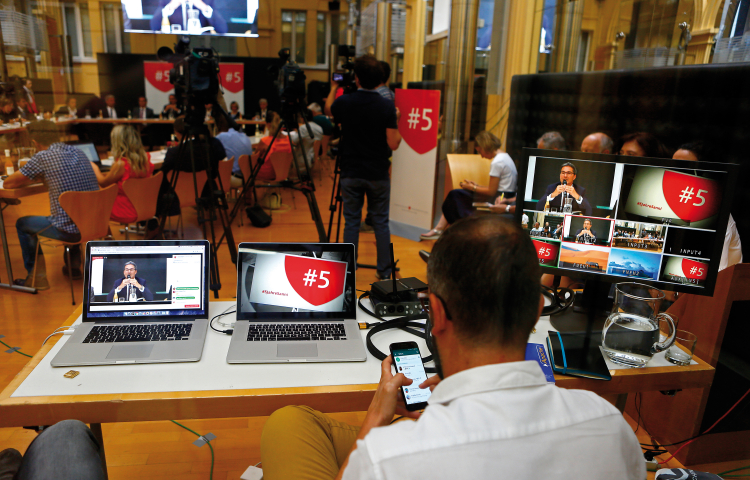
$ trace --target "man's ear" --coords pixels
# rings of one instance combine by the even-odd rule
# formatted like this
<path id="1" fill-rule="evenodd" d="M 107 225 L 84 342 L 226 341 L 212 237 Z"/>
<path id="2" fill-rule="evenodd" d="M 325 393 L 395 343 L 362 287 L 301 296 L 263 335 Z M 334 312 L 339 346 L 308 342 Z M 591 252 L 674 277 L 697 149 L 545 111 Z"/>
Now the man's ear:
<path id="1" fill-rule="evenodd" d="M 430 312 L 432 324 L 432 334 L 439 336 L 448 328 L 448 320 L 443 303 L 434 293 L 430 293 L 429 300 L 430 298 Z"/>

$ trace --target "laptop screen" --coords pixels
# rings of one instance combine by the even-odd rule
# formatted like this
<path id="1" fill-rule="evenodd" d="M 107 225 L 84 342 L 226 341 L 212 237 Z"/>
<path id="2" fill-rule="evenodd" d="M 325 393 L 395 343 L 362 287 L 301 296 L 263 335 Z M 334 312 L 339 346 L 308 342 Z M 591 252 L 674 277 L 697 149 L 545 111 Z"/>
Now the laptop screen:
<path id="1" fill-rule="evenodd" d="M 88 242 L 87 247 L 84 283 L 85 306 L 84 319 L 118 318 L 131 320 L 135 317 L 189 316 L 206 318 L 208 309 L 208 241 L 134 241 Z"/>
<path id="2" fill-rule="evenodd" d="M 350 244 L 326 244 L 316 243 L 304 244 L 282 243 L 241 243 L 239 247 L 237 292 L 238 304 L 237 320 L 259 319 L 296 319 L 355 318 L 356 294 L 354 246 Z"/>
<path id="3" fill-rule="evenodd" d="M 100 162 L 99 156 L 93 143 L 79 143 L 71 145 L 82 151 L 91 162 Z"/>

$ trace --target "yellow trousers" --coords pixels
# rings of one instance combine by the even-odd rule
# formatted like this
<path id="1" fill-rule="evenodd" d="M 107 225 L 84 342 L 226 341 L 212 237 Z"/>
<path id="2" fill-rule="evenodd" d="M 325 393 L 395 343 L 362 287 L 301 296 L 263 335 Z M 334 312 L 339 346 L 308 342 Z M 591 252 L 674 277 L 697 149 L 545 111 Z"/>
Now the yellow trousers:
<path id="1" fill-rule="evenodd" d="M 334 479 L 348 455 L 361 428 L 337 421 L 320 412 L 305 406 L 288 406 L 278 410 L 270 416 L 264 427 L 261 438 L 261 457 L 264 480 L 282 480 L 286 479 L 303 480 L 313 480 Z"/>

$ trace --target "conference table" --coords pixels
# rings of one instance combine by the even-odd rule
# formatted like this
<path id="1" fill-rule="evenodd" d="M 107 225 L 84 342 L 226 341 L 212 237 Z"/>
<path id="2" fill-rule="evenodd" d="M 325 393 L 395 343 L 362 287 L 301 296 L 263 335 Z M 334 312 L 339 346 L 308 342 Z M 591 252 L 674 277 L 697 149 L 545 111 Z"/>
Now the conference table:
<path id="1" fill-rule="evenodd" d="M 208 328 L 202 356 L 199 362 L 53 368 L 50 362 L 70 336 L 54 337 L 40 349 L 0 395 L 0 427 L 51 425 L 62 420 L 74 418 L 90 424 L 103 445 L 101 423 L 266 416 L 286 405 L 307 405 L 323 412 L 366 411 L 372 399 L 380 376 L 380 362 L 368 353 L 365 362 L 260 364 L 228 365 L 225 359 L 231 337 L 213 331 Z M 555 382 L 560 387 L 590 390 L 601 395 L 617 395 L 617 406 L 622 412 L 628 394 L 636 392 L 677 390 L 708 387 L 712 381 L 715 369 L 695 356 L 690 366 L 677 366 L 666 362 L 663 352 L 655 355 L 646 368 L 632 369 L 608 363 L 613 380 L 605 381 L 555 375 Z M 427 350 L 424 341 L 401 330 L 387 330 L 375 336 L 372 341 L 383 352 L 391 342 L 416 340 L 424 354 Z M 528 341 L 544 345 L 547 332 L 553 330 L 548 317 L 542 317 Z M 234 308 L 235 300 L 210 301 L 209 318 Z M 62 325 L 80 324 L 80 305 Z M 358 307 L 357 321 L 374 321 Z M 80 373 L 74 379 L 63 377 L 72 370 Z M 231 313 L 221 321 L 232 321 Z M 361 330 L 363 341 L 367 331 Z"/>

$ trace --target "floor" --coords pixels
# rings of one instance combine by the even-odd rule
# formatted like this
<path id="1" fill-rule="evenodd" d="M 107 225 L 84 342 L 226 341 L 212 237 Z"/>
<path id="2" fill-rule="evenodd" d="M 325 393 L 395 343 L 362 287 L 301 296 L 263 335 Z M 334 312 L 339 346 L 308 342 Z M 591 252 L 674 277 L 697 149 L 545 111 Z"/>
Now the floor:
<path id="1" fill-rule="evenodd" d="M 208 447 L 198 448 L 193 445 L 194 435 L 169 421 L 110 424 L 103 425 L 110 479 L 173 480 L 209 479 L 211 456 Z M 5 336 L 3 341 L 32 356 L 37 351 L 45 337 L 63 322 L 73 310 L 67 278 L 62 275 L 62 253 L 48 248 L 46 252 L 48 275 L 52 288 L 35 295 L 0 290 L 0 334 Z M 212 443 L 215 449 L 214 480 L 236 480 L 248 466 L 260 462 L 259 444 L 260 436 L 266 417 L 184 421 L 182 424 L 201 434 L 212 433 L 218 437 Z M 272 225 L 265 229 L 253 228 L 246 219 L 241 228 L 236 220 L 233 229 L 235 241 L 317 241 L 318 237 L 304 196 L 296 192 L 293 199 L 290 191 L 282 191 L 283 210 L 274 212 Z M 24 198 L 21 205 L 10 207 L 4 212 L 15 276 L 22 277 L 24 272 L 14 224 L 18 216 L 49 214 L 47 194 Z M 430 249 L 433 242 L 414 242 L 393 235 L 395 254 L 403 277 L 415 276 L 426 281 L 426 264 L 417 256 L 420 249 Z M 225 244 L 219 251 L 218 256 L 222 286 L 219 297 L 229 299 L 234 298 L 236 287 L 235 269 Z M 318 204 L 327 227 L 332 182 L 329 169 L 324 165 L 314 175 Z M 17 428 L 0 428 L 0 450 L 11 447 L 23 452 L 36 435 L 33 431 Z M 7 354 L 0 349 L 0 389 L 4 389 L 29 359 L 19 354 Z M 375 242 L 373 233 L 362 233 L 360 239 L 360 262 L 375 264 Z M 194 210 L 186 209 L 184 213 L 186 226 L 186 238 L 201 238 Z M 374 270 L 359 269 L 356 288 L 367 289 L 376 279 Z M 702 467 L 707 471 L 718 472 L 750 464 L 750 459 Z M 364 417 L 363 411 L 335 414 L 337 419 L 353 424 L 360 424 Z M 82 280 L 74 281 L 77 302 L 81 301 Z M 642 426 L 637 433 L 642 442 L 650 441 Z M 0 262 L 0 279 L 7 282 L 4 264 Z M 635 430 L 635 420 L 626 417 Z M 669 466 L 680 466 L 673 460 Z"/>

